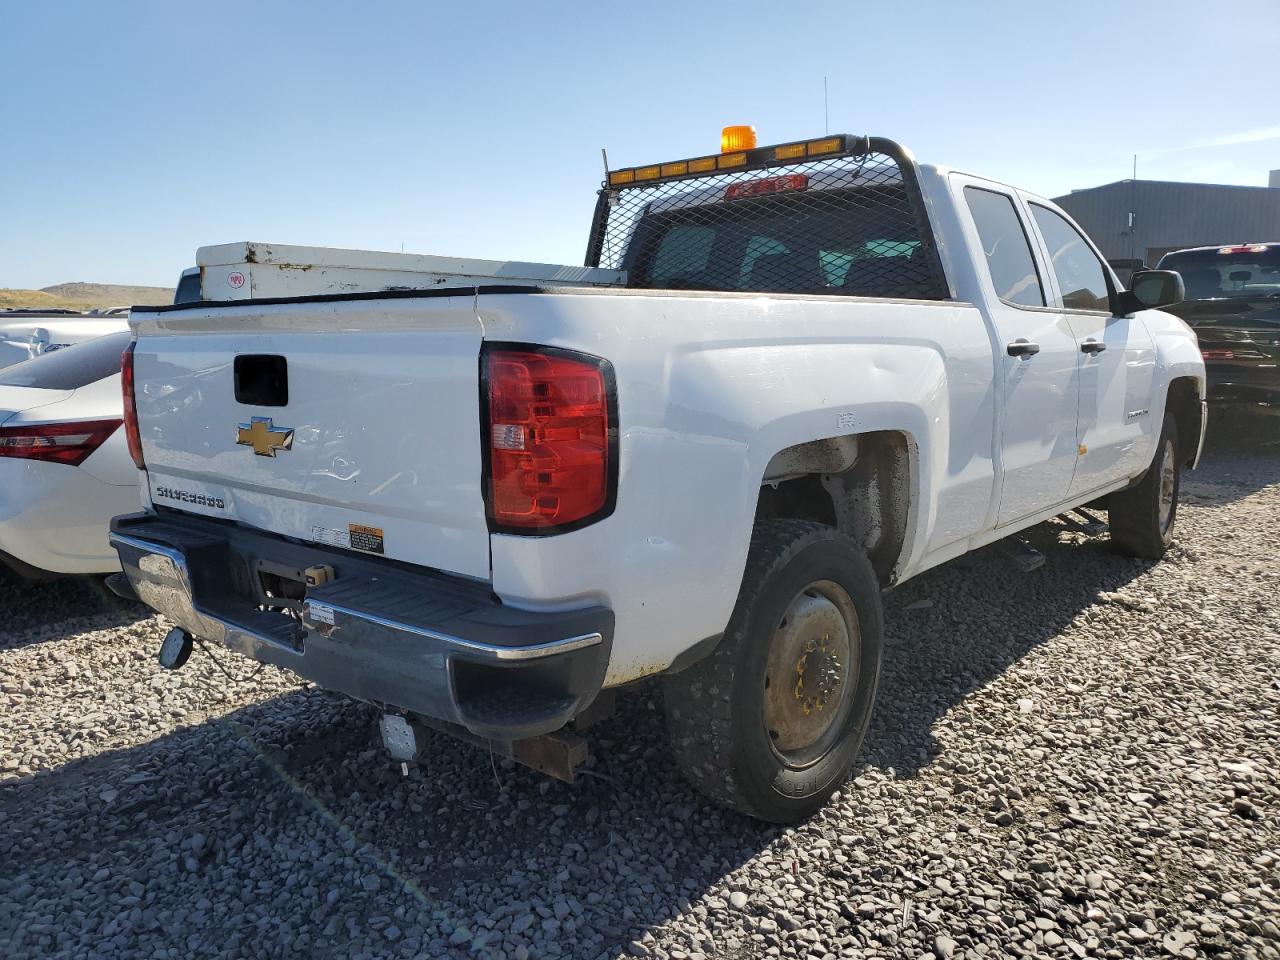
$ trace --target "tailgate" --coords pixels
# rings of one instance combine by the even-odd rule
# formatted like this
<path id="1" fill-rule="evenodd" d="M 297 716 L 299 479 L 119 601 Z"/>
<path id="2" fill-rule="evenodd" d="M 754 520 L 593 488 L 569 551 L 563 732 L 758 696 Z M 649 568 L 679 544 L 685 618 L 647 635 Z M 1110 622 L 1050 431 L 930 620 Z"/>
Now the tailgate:
<path id="1" fill-rule="evenodd" d="M 352 549 L 477 578 L 489 577 L 489 546 L 481 484 L 479 357 L 482 333 L 470 291 L 461 296 L 207 307 L 133 314 L 138 336 L 134 357 L 139 427 L 153 504 L 228 519 L 285 536 Z"/>

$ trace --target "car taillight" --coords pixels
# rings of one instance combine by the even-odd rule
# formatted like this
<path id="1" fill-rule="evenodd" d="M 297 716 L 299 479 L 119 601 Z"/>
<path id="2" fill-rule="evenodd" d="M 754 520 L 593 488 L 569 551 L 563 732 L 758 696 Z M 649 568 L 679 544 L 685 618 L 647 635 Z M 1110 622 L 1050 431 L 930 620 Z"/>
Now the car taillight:
<path id="1" fill-rule="evenodd" d="M 0 457 L 27 459 L 61 463 L 75 466 L 80 464 L 102 444 L 121 424 L 120 418 L 89 421 L 4 427 L 0 427 Z"/>
<path id="2" fill-rule="evenodd" d="M 123 404 L 123 419 L 129 453 L 138 469 L 145 469 L 138 425 L 135 396 L 134 357 L 135 342 L 131 342 L 122 355 L 121 370 L 121 384 Z"/>
<path id="3" fill-rule="evenodd" d="M 611 366 L 605 360 L 568 351 L 539 348 L 505 348 L 488 350 L 482 359 L 488 407 L 485 423 L 488 460 L 487 505 L 494 528 L 527 533 L 554 533 L 581 526 L 605 516 L 612 509 L 617 473 L 617 429 Z"/>
<path id="4" fill-rule="evenodd" d="M 1203 359 L 1208 360 L 1229 360 L 1234 358 L 1234 353 L 1232 349 L 1214 348 L 1202 348 L 1201 351 Z"/>

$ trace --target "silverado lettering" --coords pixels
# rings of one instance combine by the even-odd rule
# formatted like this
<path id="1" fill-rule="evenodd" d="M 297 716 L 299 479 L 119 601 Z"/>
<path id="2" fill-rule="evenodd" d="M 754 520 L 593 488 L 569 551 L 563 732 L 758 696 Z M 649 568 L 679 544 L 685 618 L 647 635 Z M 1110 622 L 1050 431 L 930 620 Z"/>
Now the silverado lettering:
<path id="1" fill-rule="evenodd" d="M 184 503 L 220 509 L 225 509 L 225 502 L 222 498 L 193 493 L 165 486 L 158 486 L 153 489 L 153 497 Z"/>

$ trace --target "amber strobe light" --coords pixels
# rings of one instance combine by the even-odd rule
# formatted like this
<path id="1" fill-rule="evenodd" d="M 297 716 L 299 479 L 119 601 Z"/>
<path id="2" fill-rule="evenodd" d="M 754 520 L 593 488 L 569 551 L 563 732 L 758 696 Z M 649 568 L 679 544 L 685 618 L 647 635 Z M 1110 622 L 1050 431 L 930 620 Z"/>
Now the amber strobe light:
<path id="1" fill-rule="evenodd" d="M 612 501 L 611 429 L 610 400 L 611 379 L 608 364 L 594 357 L 563 351 L 496 349 L 485 354 L 485 367 L 488 395 L 489 510 L 495 528 L 547 533 L 600 518 Z"/>
<path id="2" fill-rule="evenodd" d="M 123 404 L 123 418 L 128 449 L 133 460 L 138 469 L 145 469 L 138 425 L 135 397 L 134 350 L 137 342 L 131 342 L 122 355 L 121 370 L 121 384 Z"/>
<path id="3" fill-rule="evenodd" d="M 754 127 L 749 125 L 733 125 L 722 128 L 721 138 L 721 153 L 730 153 L 757 148 L 757 135 Z"/>

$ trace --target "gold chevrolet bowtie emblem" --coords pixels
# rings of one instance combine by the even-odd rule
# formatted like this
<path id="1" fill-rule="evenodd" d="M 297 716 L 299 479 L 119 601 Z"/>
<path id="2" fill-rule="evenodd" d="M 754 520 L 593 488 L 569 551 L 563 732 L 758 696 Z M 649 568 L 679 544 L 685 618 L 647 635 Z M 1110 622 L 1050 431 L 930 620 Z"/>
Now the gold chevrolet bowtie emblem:
<path id="1" fill-rule="evenodd" d="M 253 417 L 249 423 L 240 423 L 237 433 L 237 444 L 251 446 L 256 455 L 275 457 L 277 450 L 291 450 L 294 434 L 293 428 L 274 428 L 271 417 Z"/>

